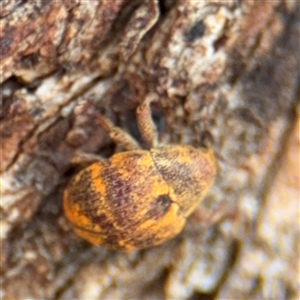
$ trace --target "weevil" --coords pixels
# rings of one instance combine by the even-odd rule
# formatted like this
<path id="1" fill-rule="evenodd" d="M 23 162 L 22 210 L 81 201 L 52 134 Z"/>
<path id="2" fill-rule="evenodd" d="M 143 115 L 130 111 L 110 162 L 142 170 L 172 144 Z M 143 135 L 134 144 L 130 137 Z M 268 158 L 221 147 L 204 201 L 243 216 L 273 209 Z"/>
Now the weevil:
<path id="1" fill-rule="evenodd" d="M 113 155 L 108 159 L 97 159 L 94 163 L 83 169 L 71 179 L 64 193 L 63 205 L 66 217 L 71 223 L 76 233 L 93 244 L 115 249 L 134 250 L 146 248 L 158 245 L 174 237 L 181 232 L 189 216 L 203 200 L 213 183 L 216 175 L 216 165 L 214 151 L 210 145 L 202 146 L 197 148 L 189 145 L 160 145 L 158 141 L 158 134 L 151 116 L 151 102 L 158 100 L 154 95 L 150 93 L 138 107 L 136 111 L 137 124 L 145 145 L 144 150 L 136 140 L 120 128 L 114 126 L 110 120 L 100 116 L 100 123 L 107 131 L 114 142 L 120 144 L 125 151 Z"/>

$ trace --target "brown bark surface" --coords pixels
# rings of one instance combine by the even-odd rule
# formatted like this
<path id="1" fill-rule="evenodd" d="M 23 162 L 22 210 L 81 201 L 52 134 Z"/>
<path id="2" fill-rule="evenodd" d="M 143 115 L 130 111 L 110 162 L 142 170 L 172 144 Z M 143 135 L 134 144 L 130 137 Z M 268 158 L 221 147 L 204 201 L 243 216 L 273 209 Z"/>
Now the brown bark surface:
<path id="1" fill-rule="evenodd" d="M 14 1 L 4 0 L 0 7 L 1 116 L 0 122 L 1 144 L 1 236 L 1 299 L 261 299 L 299 299 L 299 119 L 299 2 L 286 0 L 270 1 L 175 1 L 170 0 L 128 1 Z M 236 218 L 229 217 L 216 224 L 198 224 L 193 217 L 186 228 L 178 237 L 156 248 L 127 253 L 92 246 L 75 235 L 66 220 L 62 208 L 62 191 L 75 171 L 69 162 L 77 150 L 109 157 L 117 150 L 104 130 L 97 125 L 96 114 L 104 114 L 139 140 L 134 110 L 150 91 L 156 93 L 161 100 L 153 105 L 153 115 L 161 138 L 165 143 L 198 145 L 202 130 L 209 130 L 214 137 L 214 147 L 218 157 L 218 176 L 203 205 L 209 211 L 223 205 L 231 207 Z"/>

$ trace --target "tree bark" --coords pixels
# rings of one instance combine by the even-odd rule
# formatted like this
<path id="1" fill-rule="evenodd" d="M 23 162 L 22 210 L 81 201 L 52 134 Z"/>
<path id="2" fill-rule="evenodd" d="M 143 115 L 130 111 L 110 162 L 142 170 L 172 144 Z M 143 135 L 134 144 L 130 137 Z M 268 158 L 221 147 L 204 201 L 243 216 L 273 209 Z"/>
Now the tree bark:
<path id="1" fill-rule="evenodd" d="M 0 20 L 1 102 L 1 253 L 2 299 L 299 299 L 299 294 L 299 79 L 299 1 L 175 1 L 170 0 L 128 1 L 16 1 L 1 2 Z M 149 93 L 156 93 L 161 100 L 153 105 L 153 116 L 163 143 L 199 145 L 201 134 L 206 129 L 212 134 L 218 163 L 218 176 L 202 207 L 212 211 L 222 205 L 231 207 L 235 217 L 229 217 L 217 224 L 198 225 L 193 216 L 184 231 L 176 238 L 158 247 L 129 253 L 114 251 L 90 245 L 75 235 L 65 218 L 62 208 L 62 194 L 67 182 L 76 171 L 69 162 L 77 150 L 109 157 L 116 151 L 105 130 L 97 125 L 96 116 L 101 113 L 139 140 L 134 110 Z"/>

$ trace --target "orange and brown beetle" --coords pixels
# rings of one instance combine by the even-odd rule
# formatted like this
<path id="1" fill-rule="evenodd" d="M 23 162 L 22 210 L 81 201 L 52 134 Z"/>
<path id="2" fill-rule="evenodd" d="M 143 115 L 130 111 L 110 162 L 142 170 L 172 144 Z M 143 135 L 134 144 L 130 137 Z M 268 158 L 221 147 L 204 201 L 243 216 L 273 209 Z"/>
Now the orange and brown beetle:
<path id="1" fill-rule="evenodd" d="M 201 147 L 197 148 L 186 145 L 177 145 L 159 146 L 156 129 L 151 117 L 150 103 L 156 99 L 153 95 L 149 95 L 137 109 L 137 121 L 140 132 L 147 146 L 144 151 L 132 137 L 105 118 L 101 118 L 101 123 L 109 133 L 113 141 L 119 144 L 127 151 L 115 154 L 109 159 L 105 160 L 100 158 L 94 163 L 80 171 L 69 183 L 64 194 L 64 208 L 66 216 L 73 226 L 76 233 L 83 238 L 94 244 L 116 249 L 131 250 L 136 250 L 158 245 L 175 236 L 183 229 L 187 218 L 195 209 L 204 198 L 213 183 L 216 173 L 216 165 L 213 151 L 211 147 Z"/>

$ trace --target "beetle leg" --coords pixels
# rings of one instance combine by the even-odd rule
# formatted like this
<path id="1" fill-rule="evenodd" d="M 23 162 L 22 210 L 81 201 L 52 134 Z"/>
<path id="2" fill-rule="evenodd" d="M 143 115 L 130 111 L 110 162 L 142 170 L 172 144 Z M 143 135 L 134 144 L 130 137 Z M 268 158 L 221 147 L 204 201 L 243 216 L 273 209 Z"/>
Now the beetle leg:
<path id="1" fill-rule="evenodd" d="M 102 116 L 97 116 L 97 119 L 101 126 L 102 127 L 107 131 L 110 137 L 115 143 L 119 145 L 123 148 L 128 151 L 132 150 L 141 149 L 141 148 L 137 141 L 133 138 L 126 132 L 121 129 L 121 128 L 114 126 L 112 122 L 108 119 Z"/>
<path id="2" fill-rule="evenodd" d="M 232 223 L 234 225 L 235 223 L 239 223 L 241 218 L 241 215 L 237 208 L 229 204 L 222 204 L 214 211 L 212 211 L 208 208 L 206 208 L 202 206 L 200 206 L 191 214 L 190 219 L 194 225 L 198 224 L 199 225 L 214 225 L 225 220 L 229 219 Z"/>
<path id="3" fill-rule="evenodd" d="M 148 148 L 154 148 L 158 146 L 157 130 L 151 116 L 151 108 L 150 106 L 151 102 L 159 100 L 158 99 L 158 97 L 154 94 L 149 94 L 146 98 L 138 107 L 136 112 L 137 118 L 138 127 L 143 138 L 146 143 Z"/>
<path id="4" fill-rule="evenodd" d="M 79 150 L 75 152 L 71 160 L 71 164 L 74 165 L 86 166 L 96 162 L 103 161 L 105 160 L 99 156 L 94 154 L 88 153 Z"/>

